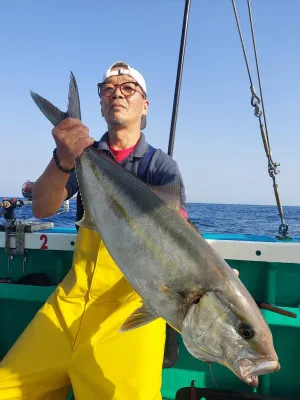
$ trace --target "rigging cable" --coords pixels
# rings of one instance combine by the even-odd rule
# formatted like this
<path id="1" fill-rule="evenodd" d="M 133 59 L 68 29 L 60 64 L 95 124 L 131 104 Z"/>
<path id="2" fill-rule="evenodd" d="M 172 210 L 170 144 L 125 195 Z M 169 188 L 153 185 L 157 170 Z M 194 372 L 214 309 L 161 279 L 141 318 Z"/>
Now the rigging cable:
<path id="1" fill-rule="evenodd" d="M 235 0 L 232 0 L 232 4 L 239 34 L 247 70 L 250 83 L 251 97 L 251 104 L 254 108 L 254 114 L 259 120 L 260 129 L 264 147 L 268 161 L 268 172 L 273 181 L 273 186 L 278 210 L 281 221 L 278 232 L 280 236 L 277 236 L 278 239 L 291 239 L 288 235 L 288 225 L 285 223 L 284 216 L 279 194 L 278 185 L 276 182 L 276 176 L 280 171 L 277 169 L 280 164 L 273 161 L 271 151 L 267 126 L 266 115 L 264 105 L 258 60 L 255 37 L 254 32 L 250 0 L 247 0 L 248 6 L 249 21 L 250 23 L 253 47 L 255 58 L 256 67 L 260 96 L 257 95 L 255 89 L 251 75 L 243 38 L 241 31 L 240 24 L 235 3 Z M 262 109 L 259 107 L 261 103 Z"/>

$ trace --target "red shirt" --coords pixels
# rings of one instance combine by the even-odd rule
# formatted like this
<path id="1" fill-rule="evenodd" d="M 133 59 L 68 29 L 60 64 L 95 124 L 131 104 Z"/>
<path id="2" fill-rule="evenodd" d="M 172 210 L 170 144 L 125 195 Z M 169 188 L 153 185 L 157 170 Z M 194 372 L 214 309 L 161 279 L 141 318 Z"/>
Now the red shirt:
<path id="1" fill-rule="evenodd" d="M 119 163 L 128 156 L 133 151 L 136 146 L 136 143 L 135 145 L 129 148 L 123 149 L 114 149 L 110 144 L 109 146 L 110 150 L 114 156 L 117 162 Z"/>

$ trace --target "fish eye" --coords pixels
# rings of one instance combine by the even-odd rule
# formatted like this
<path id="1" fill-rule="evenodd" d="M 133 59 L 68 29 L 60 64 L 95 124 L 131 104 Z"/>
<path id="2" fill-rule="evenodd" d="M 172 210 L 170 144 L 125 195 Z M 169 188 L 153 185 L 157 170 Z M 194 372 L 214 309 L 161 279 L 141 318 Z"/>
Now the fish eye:
<path id="1" fill-rule="evenodd" d="M 239 333 L 243 338 L 248 340 L 254 337 L 255 334 L 253 329 L 250 325 L 243 323 L 241 323 L 238 327 L 238 331 Z"/>

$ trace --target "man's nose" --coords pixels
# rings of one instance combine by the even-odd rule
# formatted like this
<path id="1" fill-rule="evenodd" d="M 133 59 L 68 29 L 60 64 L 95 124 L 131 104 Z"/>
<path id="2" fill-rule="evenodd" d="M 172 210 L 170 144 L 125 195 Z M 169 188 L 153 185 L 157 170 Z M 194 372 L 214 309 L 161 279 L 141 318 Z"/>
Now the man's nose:
<path id="1" fill-rule="evenodd" d="M 112 96 L 113 99 L 120 98 L 124 98 L 124 96 L 122 92 L 121 91 L 120 87 L 116 87 L 116 88 Z"/>

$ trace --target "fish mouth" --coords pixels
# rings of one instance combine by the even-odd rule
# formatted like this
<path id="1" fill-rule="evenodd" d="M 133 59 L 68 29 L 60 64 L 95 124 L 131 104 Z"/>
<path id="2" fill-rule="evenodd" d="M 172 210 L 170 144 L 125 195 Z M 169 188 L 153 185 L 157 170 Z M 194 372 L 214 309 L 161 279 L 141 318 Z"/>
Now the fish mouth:
<path id="1" fill-rule="evenodd" d="M 258 376 L 261 375 L 273 373 L 279 371 L 280 365 L 278 361 L 271 360 L 253 361 L 247 359 L 243 359 L 239 361 L 239 367 L 240 373 L 239 375 L 240 379 L 250 386 L 254 387 L 258 386 Z"/>

